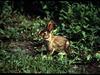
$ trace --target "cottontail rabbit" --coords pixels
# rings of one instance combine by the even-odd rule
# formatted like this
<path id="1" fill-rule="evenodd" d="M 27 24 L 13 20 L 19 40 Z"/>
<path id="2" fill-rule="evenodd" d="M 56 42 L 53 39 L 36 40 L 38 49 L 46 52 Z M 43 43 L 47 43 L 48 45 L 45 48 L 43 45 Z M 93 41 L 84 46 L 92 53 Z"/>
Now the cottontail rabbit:
<path id="1" fill-rule="evenodd" d="M 64 52 L 62 51 L 67 52 L 69 48 L 69 43 L 70 45 L 69 40 L 62 36 L 57 36 L 53 35 L 51 31 L 52 31 L 55 25 L 56 24 L 52 21 L 50 21 L 47 26 L 46 28 L 39 32 L 39 35 L 46 41 L 47 49 L 50 53 L 51 54 L 55 53 L 53 52 L 55 51 L 60 52 Z"/>

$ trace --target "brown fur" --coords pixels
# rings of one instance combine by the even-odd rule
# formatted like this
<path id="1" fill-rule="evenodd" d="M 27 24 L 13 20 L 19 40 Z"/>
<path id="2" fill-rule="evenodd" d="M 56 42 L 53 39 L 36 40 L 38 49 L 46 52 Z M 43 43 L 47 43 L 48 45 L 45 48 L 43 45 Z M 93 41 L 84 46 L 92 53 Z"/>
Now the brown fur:
<path id="1" fill-rule="evenodd" d="M 62 36 L 54 36 L 51 32 L 51 31 L 53 28 L 54 24 L 50 21 L 48 24 L 47 28 L 46 28 L 39 33 L 40 37 L 41 35 L 42 37 L 46 42 L 47 40 L 47 44 L 48 48 L 47 46 L 49 52 L 51 53 L 49 54 L 53 54 L 54 52 L 55 51 L 60 52 L 65 51 L 63 52 L 67 52 L 69 45 L 69 40 Z"/>

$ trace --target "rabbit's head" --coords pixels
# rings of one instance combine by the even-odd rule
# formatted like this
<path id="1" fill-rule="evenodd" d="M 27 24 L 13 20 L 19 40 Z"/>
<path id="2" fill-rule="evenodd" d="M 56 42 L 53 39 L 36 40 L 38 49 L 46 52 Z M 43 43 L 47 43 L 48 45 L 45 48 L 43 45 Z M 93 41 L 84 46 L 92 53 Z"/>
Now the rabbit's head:
<path id="1" fill-rule="evenodd" d="M 39 35 L 45 39 L 48 39 L 50 36 L 51 32 L 53 29 L 55 25 L 55 22 L 54 21 L 50 21 L 47 26 L 47 27 L 43 29 L 43 30 L 39 32 Z"/>
<path id="2" fill-rule="evenodd" d="M 39 35 L 44 39 L 48 39 L 49 37 L 50 32 L 46 29 L 45 29 L 41 31 L 40 30 Z"/>

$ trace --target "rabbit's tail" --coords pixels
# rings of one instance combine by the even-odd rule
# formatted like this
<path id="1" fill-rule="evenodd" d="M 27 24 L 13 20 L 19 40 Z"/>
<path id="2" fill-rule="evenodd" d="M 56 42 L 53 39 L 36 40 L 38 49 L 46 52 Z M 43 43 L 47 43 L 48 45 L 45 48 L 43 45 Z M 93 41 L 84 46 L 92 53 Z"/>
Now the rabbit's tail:
<path id="1" fill-rule="evenodd" d="M 69 41 L 66 41 L 65 46 L 65 52 L 68 53 L 69 53 L 69 50 L 70 46 L 68 45 L 70 45 Z"/>

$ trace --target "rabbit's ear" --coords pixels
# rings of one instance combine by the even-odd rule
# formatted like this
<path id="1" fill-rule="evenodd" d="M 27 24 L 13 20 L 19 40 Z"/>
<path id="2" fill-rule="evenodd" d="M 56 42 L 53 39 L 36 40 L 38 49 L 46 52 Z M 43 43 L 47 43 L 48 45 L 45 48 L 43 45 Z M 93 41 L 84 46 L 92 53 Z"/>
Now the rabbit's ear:
<path id="1" fill-rule="evenodd" d="M 55 22 L 51 20 L 48 24 L 47 27 L 48 30 L 50 31 L 54 28 L 55 24 Z"/>

